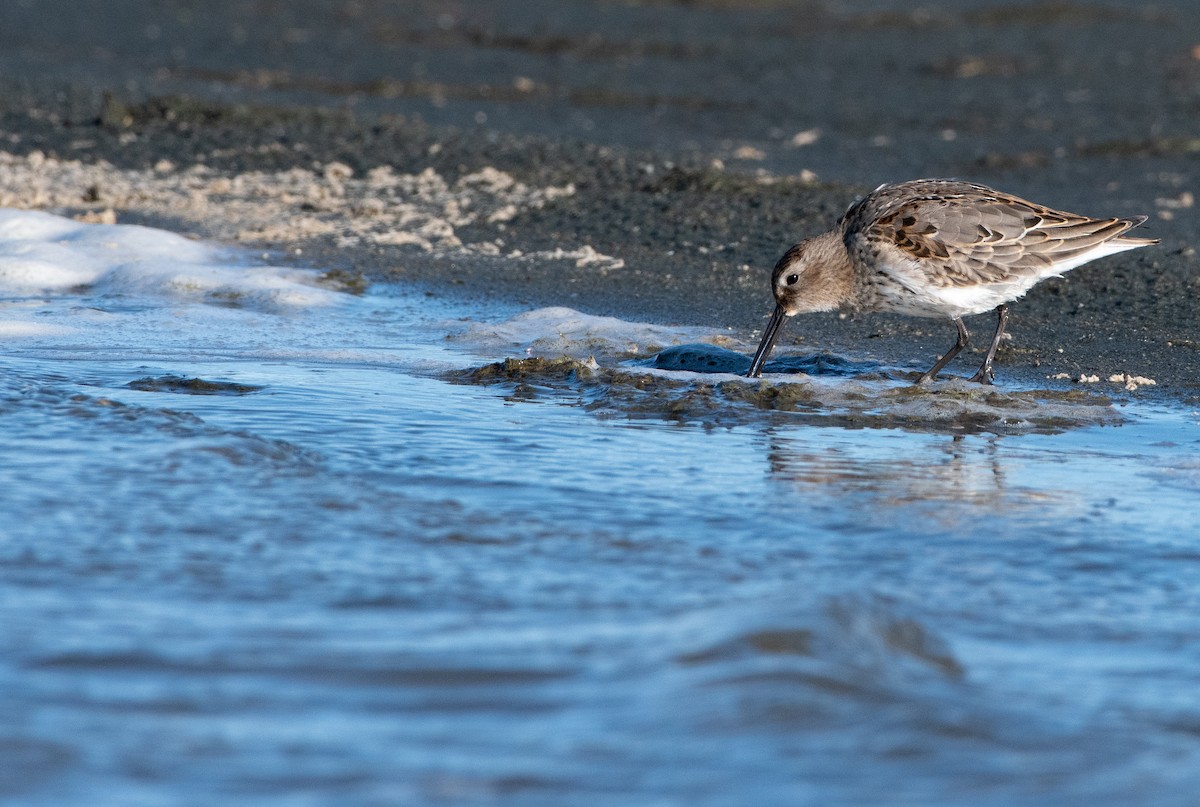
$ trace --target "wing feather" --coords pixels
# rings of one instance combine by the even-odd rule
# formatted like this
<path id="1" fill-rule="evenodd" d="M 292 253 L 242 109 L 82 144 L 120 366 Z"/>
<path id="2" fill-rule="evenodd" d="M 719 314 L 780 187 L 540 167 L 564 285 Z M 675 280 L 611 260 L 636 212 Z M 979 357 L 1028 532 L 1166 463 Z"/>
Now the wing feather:
<path id="1" fill-rule="evenodd" d="M 922 180 L 882 187 L 851 207 L 841 221 L 844 237 L 851 254 L 868 252 L 881 257 L 884 271 L 889 263 L 904 265 L 899 271 L 920 273 L 924 282 L 937 287 L 958 287 L 1031 281 L 1077 266 L 1080 258 L 1143 222 L 1144 218 L 1091 218 L 1051 209 L 980 185 L 946 180 Z M 1126 239 L 1130 247 L 1151 242 L 1143 239 Z"/>

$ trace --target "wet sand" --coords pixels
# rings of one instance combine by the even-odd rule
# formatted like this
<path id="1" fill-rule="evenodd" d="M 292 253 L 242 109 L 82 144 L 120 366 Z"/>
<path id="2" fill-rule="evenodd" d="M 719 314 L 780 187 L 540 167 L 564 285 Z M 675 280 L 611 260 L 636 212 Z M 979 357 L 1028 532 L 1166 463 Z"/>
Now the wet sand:
<path id="1" fill-rule="evenodd" d="M 230 2 L 152 6 L 135 2 L 68 3 L 6 4 L 0 12 L 0 151 L 43 172 L 54 193 L 27 204 L 241 241 L 370 280 L 406 279 L 473 305 L 496 299 L 657 322 L 724 327 L 752 342 L 770 309 L 767 279 L 775 259 L 795 240 L 829 226 L 856 195 L 882 182 L 922 176 L 953 176 L 985 182 L 1043 203 L 1083 213 L 1152 216 L 1144 231 L 1163 240 L 1160 247 L 1110 258 L 1041 285 L 1014 307 L 998 372 L 1018 380 L 1129 373 L 1157 380 L 1137 394 L 1194 398 L 1200 388 L 1196 183 L 1200 154 L 1200 9 L 1182 1 L 1129 7 L 1103 3 L 880 3 L 858 14 L 832 4 L 753 2 L 542 3 L 520 0 L 477 3 L 296 2 L 270 9 Z M 493 192 L 487 215 L 449 215 L 454 242 L 389 243 L 387 211 L 366 203 L 383 166 L 402 177 L 431 175 L 478 205 L 477 178 L 495 170 L 531 191 L 504 213 L 511 189 Z M 876 315 L 848 320 L 817 314 L 790 323 L 782 344 L 918 366 L 926 365 L 953 340 L 950 324 Z M 239 193 L 226 183 L 251 174 L 310 178 L 317 192 L 271 189 Z M 110 165 L 108 184 L 58 169 Z M 200 176 L 191 196 L 133 192 L 157 184 L 183 188 Z M 266 221 L 241 226 L 256 204 Z M 5 197 L 19 206 L 25 182 Z M 361 192 L 335 192 L 361 179 Z"/>

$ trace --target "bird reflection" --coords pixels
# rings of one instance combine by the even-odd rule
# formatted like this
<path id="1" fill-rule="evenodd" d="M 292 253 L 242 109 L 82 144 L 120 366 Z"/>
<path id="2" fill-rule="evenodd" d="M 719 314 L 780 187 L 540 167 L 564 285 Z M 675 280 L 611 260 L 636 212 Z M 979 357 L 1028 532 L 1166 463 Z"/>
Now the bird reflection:
<path id="1" fill-rule="evenodd" d="M 872 522 L 879 518 L 891 519 L 890 509 L 914 505 L 954 503 L 954 507 L 938 506 L 939 520 L 979 515 L 998 506 L 1021 507 L 1047 501 L 1053 494 L 1009 483 L 1014 464 L 1020 461 L 1012 452 L 1001 451 L 1002 436 L 916 434 L 900 432 L 844 432 L 833 440 L 824 430 L 794 429 L 771 433 L 768 459 L 771 476 L 786 482 L 809 501 L 828 501 L 832 507 L 854 510 L 865 498 L 870 505 L 859 514 L 859 520 Z"/>

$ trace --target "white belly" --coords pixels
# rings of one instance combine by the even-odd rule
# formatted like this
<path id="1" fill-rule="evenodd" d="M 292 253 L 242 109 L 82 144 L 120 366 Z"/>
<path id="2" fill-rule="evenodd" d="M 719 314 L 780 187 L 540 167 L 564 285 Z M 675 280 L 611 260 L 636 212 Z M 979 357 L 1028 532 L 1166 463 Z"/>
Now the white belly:
<path id="1" fill-rule="evenodd" d="M 1060 276 L 1068 271 L 1098 258 L 1136 248 L 1144 244 L 1115 241 L 1101 243 L 1087 253 L 1056 263 L 1037 275 L 1017 275 L 1000 281 L 967 285 L 939 285 L 928 282 L 933 270 L 914 261 L 888 267 L 885 273 L 888 282 L 873 284 L 871 291 L 874 299 L 864 300 L 864 307 L 921 317 L 951 318 L 988 312 L 1000 305 L 1019 299 L 1035 285 L 1047 277 Z"/>

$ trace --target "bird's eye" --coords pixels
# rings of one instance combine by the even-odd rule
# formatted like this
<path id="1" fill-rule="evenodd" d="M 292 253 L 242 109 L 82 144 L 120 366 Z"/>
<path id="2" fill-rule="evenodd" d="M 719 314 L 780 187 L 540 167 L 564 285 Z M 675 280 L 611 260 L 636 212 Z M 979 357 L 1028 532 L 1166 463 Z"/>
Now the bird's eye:
<path id="1" fill-rule="evenodd" d="M 787 276 L 786 281 L 787 285 L 793 285 L 798 282 L 798 274 L 791 274 Z"/>

